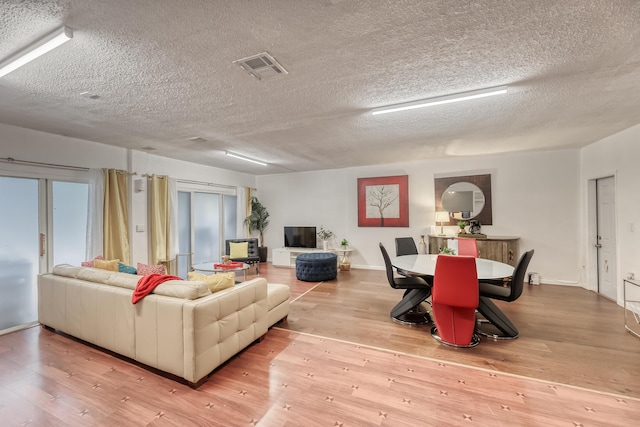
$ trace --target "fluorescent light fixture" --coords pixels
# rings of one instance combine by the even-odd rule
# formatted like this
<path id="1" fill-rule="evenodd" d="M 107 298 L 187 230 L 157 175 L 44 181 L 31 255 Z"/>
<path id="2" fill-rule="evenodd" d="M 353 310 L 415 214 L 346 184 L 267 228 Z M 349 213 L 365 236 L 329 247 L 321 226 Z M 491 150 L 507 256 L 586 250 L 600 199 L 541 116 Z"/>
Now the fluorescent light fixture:
<path id="1" fill-rule="evenodd" d="M 224 151 L 226 155 L 232 157 L 249 162 L 250 162 L 264 166 L 267 166 L 268 164 L 264 162 L 253 159 L 243 156 L 227 151 Z"/>
<path id="2" fill-rule="evenodd" d="M 501 87 L 496 87 L 461 93 L 431 98 L 404 103 L 396 104 L 384 107 L 377 108 L 372 110 L 372 115 L 376 115 L 414 109 L 457 102 L 487 97 L 504 94 L 507 92 L 507 86 L 499 86 Z"/>
<path id="3" fill-rule="evenodd" d="M 62 26 L 7 59 L 0 64 L 0 78 L 20 67 L 54 49 L 69 40 L 73 37 L 73 31 L 68 27 Z"/>

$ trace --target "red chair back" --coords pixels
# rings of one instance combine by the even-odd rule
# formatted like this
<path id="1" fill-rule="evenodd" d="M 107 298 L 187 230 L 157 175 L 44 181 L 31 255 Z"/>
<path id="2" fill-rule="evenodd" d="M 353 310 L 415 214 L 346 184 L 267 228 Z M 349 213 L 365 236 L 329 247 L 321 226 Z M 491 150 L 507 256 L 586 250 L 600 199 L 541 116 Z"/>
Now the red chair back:
<path id="1" fill-rule="evenodd" d="M 477 243 L 475 238 L 457 238 L 458 246 L 458 255 L 465 256 L 471 256 L 477 258 L 478 256 L 478 252 Z"/>
<path id="2" fill-rule="evenodd" d="M 436 264 L 432 297 L 432 309 L 437 330 L 441 340 L 448 344 L 460 346 L 469 346 L 472 341 L 476 323 L 475 310 L 478 306 L 479 292 L 475 258 L 466 256 L 439 255 Z"/>

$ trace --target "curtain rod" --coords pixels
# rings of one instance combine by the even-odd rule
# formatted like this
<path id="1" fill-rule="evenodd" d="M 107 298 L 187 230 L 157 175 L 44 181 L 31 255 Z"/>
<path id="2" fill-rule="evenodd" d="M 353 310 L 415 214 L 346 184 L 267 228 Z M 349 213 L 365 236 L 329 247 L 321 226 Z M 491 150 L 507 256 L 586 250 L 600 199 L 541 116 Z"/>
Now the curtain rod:
<path id="1" fill-rule="evenodd" d="M 49 168 L 70 170 L 83 171 L 89 171 L 89 168 L 83 167 L 72 166 L 55 164 L 38 162 L 31 161 L 19 160 L 9 157 L 5 158 L 0 158 L 0 161 L 12 164 L 17 164 L 24 165 L 45 167 Z"/>
<path id="2" fill-rule="evenodd" d="M 178 179 L 177 182 L 189 184 L 193 184 L 204 185 L 214 187 L 233 189 L 237 189 L 239 187 L 235 186 L 227 185 L 213 183 L 197 181 L 193 180 L 186 180 Z"/>

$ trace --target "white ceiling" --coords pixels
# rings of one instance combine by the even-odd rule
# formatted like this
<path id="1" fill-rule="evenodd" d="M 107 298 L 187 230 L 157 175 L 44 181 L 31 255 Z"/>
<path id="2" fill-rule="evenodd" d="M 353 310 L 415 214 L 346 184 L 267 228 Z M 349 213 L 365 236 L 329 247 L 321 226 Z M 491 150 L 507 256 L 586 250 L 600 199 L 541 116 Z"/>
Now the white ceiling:
<path id="1" fill-rule="evenodd" d="M 0 61 L 63 23 L 74 29 L 74 38 L 63 46 L 0 79 L 0 122 L 132 149 L 155 148 L 154 154 L 254 174 L 327 169 L 454 156 L 581 147 L 640 122 L 640 2 L 620 0 L 457 1 L 443 0 L 237 0 L 233 1 L 145 0 L 0 0 Z M 368 110 L 378 106 L 500 85 L 509 85 L 508 95 L 393 114 L 372 116 Z M 290 73 L 258 81 L 232 61 L 267 51 Z M 266 168 L 224 156 L 224 149 L 271 163 Z M 80 96 L 85 91 L 98 95 L 98 100 Z M 188 141 L 197 135 L 206 142 Z"/>

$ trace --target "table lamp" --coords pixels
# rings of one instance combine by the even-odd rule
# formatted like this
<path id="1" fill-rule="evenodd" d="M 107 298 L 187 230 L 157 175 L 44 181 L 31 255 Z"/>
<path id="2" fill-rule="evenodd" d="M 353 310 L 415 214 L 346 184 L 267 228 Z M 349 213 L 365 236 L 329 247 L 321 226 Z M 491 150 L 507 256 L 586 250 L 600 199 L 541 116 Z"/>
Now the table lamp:
<path id="1" fill-rule="evenodd" d="M 435 221 L 440 224 L 441 228 L 441 232 L 440 235 L 443 236 L 444 234 L 443 227 L 443 223 L 445 222 L 449 222 L 450 218 L 449 217 L 449 213 L 446 211 L 436 211 L 435 216 Z"/>

